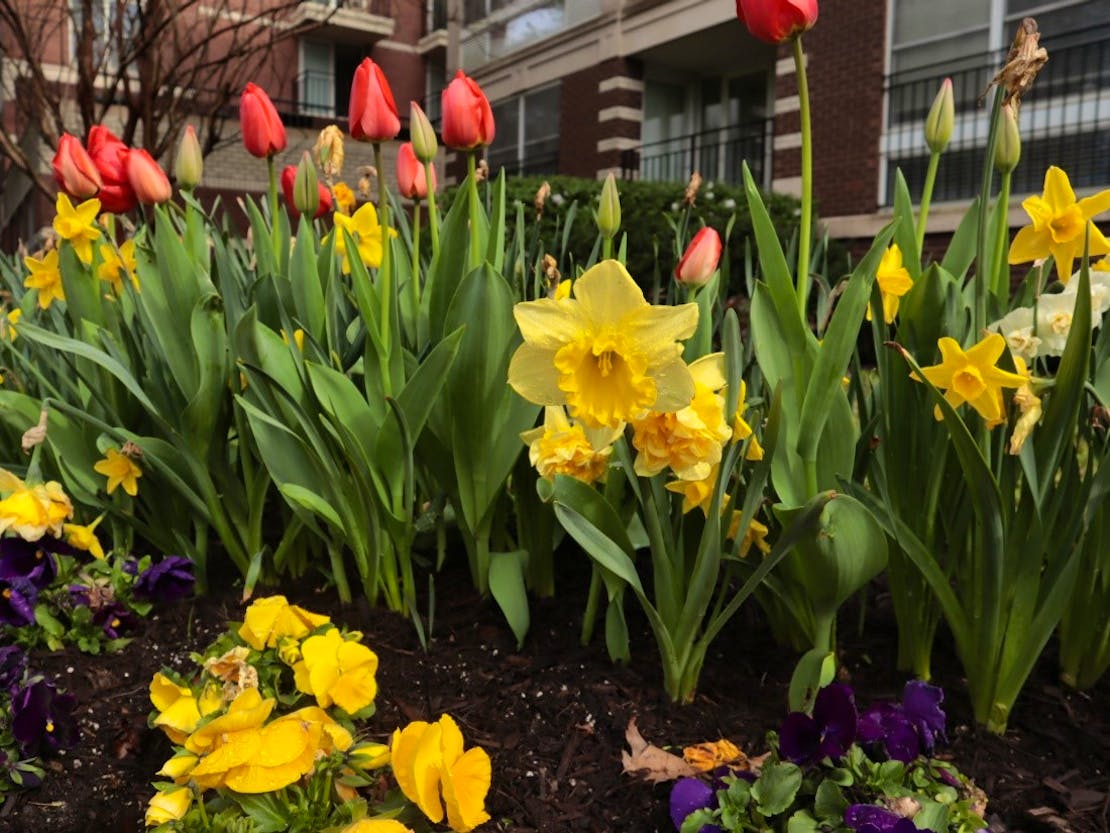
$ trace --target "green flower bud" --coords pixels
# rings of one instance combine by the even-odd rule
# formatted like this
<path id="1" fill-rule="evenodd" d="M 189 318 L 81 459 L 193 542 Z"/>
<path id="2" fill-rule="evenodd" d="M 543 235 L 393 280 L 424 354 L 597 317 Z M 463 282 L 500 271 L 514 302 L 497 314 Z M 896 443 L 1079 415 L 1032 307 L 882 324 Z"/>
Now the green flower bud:
<path id="1" fill-rule="evenodd" d="M 192 190 L 198 185 L 202 177 L 203 169 L 203 156 L 199 142 L 194 129 L 192 125 L 187 125 L 180 141 L 174 167 L 174 174 L 179 187 L 184 190 Z"/>
<path id="2" fill-rule="evenodd" d="M 601 192 L 599 206 L 597 212 L 597 227 L 604 238 L 611 239 L 615 236 L 621 225 L 621 207 L 614 174 L 610 172 L 604 181 Z"/>
<path id="3" fill-rule="evenodd" d="M 945 78 L 936 96 L 925 121 L 924 133 L 926 142 L 930 150 L 934 153 L 942 153 L 949 143 L 954 127 L 954 101 L 953 86 L 951 78 Z"/>
<path id="4" fill-rule="evenodd" d="M 433 162 L 437 154 L 438 144 L 434 128 L 427 116 L 416 102 L 410 102 L 410 134 L 414 152 L 418 160 L 422 162 Z"/>
<path id="5" fill-rule="evenodd" d="M 995 149 L 994 164 L 996 169 L 1003 174 L 1012 172 L 1019 163 L 1021 155 L 1021 137 L 1017 119 L 1017 113 L 1011 104 L 1005 104 L 1002 108 L 996 145 Z"/>
<path id="6" fill-rule="evenodd" d="M 309 152 L 305 151 L 298 166 L 294 181 L 293 198 L 294 205 L 301 214 L 309 218 L 313 218 L 319 207 L 319 194 L 317 174 Z"/>

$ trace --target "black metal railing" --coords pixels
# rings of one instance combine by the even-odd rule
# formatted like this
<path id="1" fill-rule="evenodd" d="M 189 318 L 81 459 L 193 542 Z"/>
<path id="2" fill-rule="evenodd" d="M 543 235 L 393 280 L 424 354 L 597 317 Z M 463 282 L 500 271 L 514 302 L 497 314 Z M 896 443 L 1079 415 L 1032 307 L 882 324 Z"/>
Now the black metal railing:
<path id="1" fill-rule="evenodd" d="M 1066 170 L 1075 188 L 1110 184 L 1110 135 L 1104 125 L 1110 114 L 1110 23 L 1041 40 L 1051 57 L 1023 99 L 1019 119 L 1022 137 L 1022 160 L 1012 177 L 1013 193 L 1041 191 L 1045 168 L 1054 164 Z M 956 134 L 940 163 L 933 197 L 936 201 L 969 199 L 978 192 L 988 129 L 989 106 L 979 100 L 1006 56 L 1004 52 L 971 58 L 952 64 L 928 67 L 887 76 L 888 116 L 885 143 L 887 174 L 884 204 L 891 204 L 896 170 L 901 169 L 913 195 L 920 193 L 929 159 L 922 132 L 923 121 L 945 76 L 952 78 L 957 117 Z"/>
<path id="2" fill-rule="evenodd" d="M 769 172 L 772 120 L 755 120 L 726 128 L 704 131 L 670 139 L 646 144 L 622 152 L 621 161 L 622 177 L 630 179 L 685 182 L 695 170 L 705 179 L 737 184 L 741 181 L 741 163 L 746 161 L 756 181 L 764 185 L 765 172 Z"/>
<path id="3" fill-rule="evenodd" d="M 491 176 L 496 176 L 503 168 L 508 175 L 526 175 L 555 174 L 559 172 L 559 152 L 555 150 L 526 155 L 521 158 L 506 158 L 498 154 L 490 154 L 487 160 L 489 164 Z"/>
<path id="4" fill-rule="evenodd" d="M 447 4 L 446 0 L 428 0 L 427 7 L 427 31 L 432 32 L 445 29 L 447 28 Z"/>
<path id="5" fill-rule="evenodd" d="M 390 17 L 394 16 L 393 5 L 393 0 L 304 0 L 321 6 L 365 12 L 372 15 L 383 17 Z"/>

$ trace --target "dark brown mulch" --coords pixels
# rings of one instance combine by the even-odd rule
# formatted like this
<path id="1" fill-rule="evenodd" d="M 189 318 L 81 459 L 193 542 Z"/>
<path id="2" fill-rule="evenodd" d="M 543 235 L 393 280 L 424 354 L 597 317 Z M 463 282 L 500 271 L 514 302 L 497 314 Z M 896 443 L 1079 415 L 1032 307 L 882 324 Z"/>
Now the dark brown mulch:
<path id="1" fill-rule="evenodd" d="M 628 720 L 634 716 L 645 738 L 662 746 L 729 737 L 750 751 L 761 752 L 764 733 L 782 719 L 787 681 L 796 656 L 774 647 L 754 605 L 742 613 L 706 663 L 700 695 L 691 707 L 675 707 L 663 698 L 653 646 L 637 610 L 628 612 L 634 638 L 632 663 L 618 667 L 609 663 L 600 635 L 588 648 L 578 645 L 583 582 L 565 576 L 557 598 L 534 604 L 532 634 L 519 652 L 495 608 L 475 596 L 464 574 L 448 574 L 438 580 L 434 635 L 427 653 L 422 651 L 408 620 L 358 604 L 342 607 L 332 592 L 285 588 L 286 595 L 348 627 L 359 627 L 380 658 L 378 712 L 371 723 L 384 740 L 397 725 L 450 712 L 458 721 L 469 744 L 481 744 L 491 753 L 495 777 L 487 805 L 493 819 L 483 830 L 513 833 L 584 831 L 591 833 L 673 831 L 666 812 L 667 787 L 648 785 L 621 774 L 620 753 Z M 0 831 L 68 833 L 140 832 L 151 779 L 171 750 L 163 736 L 146 728 L 148 681 L 162 665 L 191 670 L 187 652 L 205 647 L 241 609 L 236 590 L 225 584 L 223 591 L 162 611 L 120 655 L 97 659 L 72 652 L 37 657 L 37 663 L 79 696 L 82 746 L 52 763 L 44 786 L 21 794 L 0 809 Z M 1092 693 L 1081 695 L 1058 686 L 1050 657 L 1038 667 L 1003 738 L 972 729 L 967 705 L 949 650 L 938 649 L 938 680 L 948 691 L 950 757 L 989 793 L 991 828 L 997 831 L 1110 831 L 1110 679 Z M 899 696 L 904 677 L 892 668 L 893 628 L 880 600 L 862 636 L 842 624 L 842 673 L 856 688 L 859 703 Z"/>

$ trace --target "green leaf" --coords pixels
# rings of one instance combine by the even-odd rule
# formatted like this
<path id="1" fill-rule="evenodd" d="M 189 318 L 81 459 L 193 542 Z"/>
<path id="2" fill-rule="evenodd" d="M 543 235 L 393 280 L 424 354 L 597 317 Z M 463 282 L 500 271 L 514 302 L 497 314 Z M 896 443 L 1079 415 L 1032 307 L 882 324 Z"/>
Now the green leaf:
<path id="1" fill-rule="evenodd" d="M 292 820 L 289 811 L 284 802 L 276 793 L 263 793 L 255 795 L 232 794 L 232 800 L 239 805 L 253 823 L 253 833 L 276 833 L 287 830 Z"/>
<path id="2" fill-rule="evenodd" d="M 36 622 L 49 635 L 55 637 L 60 637 L 64 635 L 65 631 L 65 627 L 52 613 L 47 606 L 43 604 L 35 605 L 34 612 L 34 617 Z"/>
<path id="3" fill-rule="evenodd" d="M 818 824 L 817 820 L 806 810 L 798 810 L 788 819 L 786 829 L 787 833 L 816 833 L 821 829 Z"/>
<path id="4" fill-rule="evenodd" d="M 819 690 L 833 681 L 836 669 L 835 653 L 812 649 L 804 653 L 797 664 L 792 675 L 789 687 L 788 704 L 790 711 L 811 712 L 816 695 Z"/>
<path id="5" fill-rule="evenodd" d="M 489 586 L 491 594 L 504 614 L 517 640 L 518 649 L 522 646 L 530 624 L 528 599 L 525 581 L 528 553 L 522 550 L 507 552 L 495 552 L 490 554 L 489 579 Z"/>
<path id="6" fill-rule="evenodd" d="M 792 804 L 802 783 L 802 771 L 795 763 L 779 762 L 764 767 L 759 777 L 752 786 L 751 793 L 757 804 L 760 813 L 768 817 L 778 815 L 786 811 Z"/>
<path id="7" fill-rule="evenodd" d="M 816 791 L 814 805 L 814 810 L 818 818 L 824 821 L 840 821 L 849 804 L 840 787 L 836 782 L 826 779 L 821 782 Z"/>
<path id="8" fill-rule="evenodd" d="M 322 497 L 309 489 L 294 483 L 285 482 L 279 485 L 279 492 L 292 503 L 300 506 L 310 511 L 325 520 L 341 533 L 346 532 L 346 528 L 337 511 Z"/>
<path id="9" fill-rule="evenodd" d="M 318 254 L 316 250 L 316 234 L 306 219 L 301 216 L 295 244 L 290 263 L 290 281 L 297 317 L 307 331 L 317 338 L 323 338 L 325 333 L 325 312 L 324 293 L 318 266 Z"/>
<path id="10" fill-rule="evenodd" d="M 978 206 L 979 196 L 970 205 L 960 222 L 951 240 L 947 251 L 941 263 L 941 267 L 958 281 L 962 281 L 977 254 L 978 218 L 979 210 Z"/>

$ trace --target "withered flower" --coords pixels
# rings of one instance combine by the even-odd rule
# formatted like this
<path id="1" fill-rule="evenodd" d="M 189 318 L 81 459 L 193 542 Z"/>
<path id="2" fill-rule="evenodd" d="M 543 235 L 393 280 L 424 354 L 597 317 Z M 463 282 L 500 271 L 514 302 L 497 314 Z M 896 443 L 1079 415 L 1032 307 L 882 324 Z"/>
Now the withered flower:
<path id="1" fill-rule="evenodd" d="M 1022 97 L 1031 86 L 1035 78 L 1048 59 L 1047 50 L 1039 45 L 1040 35 L 1036 21 L 1029 16 L 1021 21 L 1003 66 L 990 82 L 980 99 L 981 102 L 995 85 L 1000 85 L 1005 91 L 1003 103 L 1014 103 L 1015 107 L 1019 105 Z"/>

